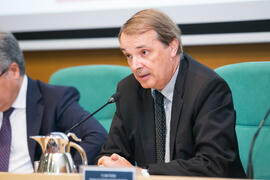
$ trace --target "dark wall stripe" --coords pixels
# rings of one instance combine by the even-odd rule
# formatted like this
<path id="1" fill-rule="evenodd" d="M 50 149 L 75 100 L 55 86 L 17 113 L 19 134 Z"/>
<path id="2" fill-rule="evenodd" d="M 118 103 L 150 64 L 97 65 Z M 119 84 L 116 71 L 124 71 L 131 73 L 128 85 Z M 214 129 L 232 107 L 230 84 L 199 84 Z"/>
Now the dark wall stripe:
<path id="1" fill-rule="evenodd" d="M 191 24 L 180 25 L 180 26 L 182 30 L 183 34 L 189 35 L 202 34 L 214 34 L 239 33 L 258 32 L 269 32 L 270 30 L 270 20 L 258 20 L 256 21 L 247 21 L 229 22 L 211 23 Z"/>
<path id="2" fill-rule="evenodd" d="M 15 37 L 19 40 L 41 40 L 60 39 L 68 39 L 87 38 L 91 38 L 112 37 L 116 37 L 118 33 L 120 28 L 107 28 L 105 29 L 95 29 L 71 30 L 51 31 L 45 31 L 25 32 L 16 32 L 14 33 Z"/>
<path id="3" fill-rule="evenodd" d="M 237 33 L 260 32 L 270 32 L 270 20 L 257 20 L 255 21 L 244 21 L 230 22 L 210 23 L 188 24 L 183 24 L 179 25 L 184 35 L 189 35 L 212 34 L 216 34 Z M 50 31 L 45 31 L 23 32 L 14 32 L 15 37 L 19 40 L 41 40 L 62 39 L 66 39 L 89 38 L 100 38 L 117 37 L 120 28 L 118 27 L 116 28 L 92 29 L 82 29 L 72 30 Z"/>

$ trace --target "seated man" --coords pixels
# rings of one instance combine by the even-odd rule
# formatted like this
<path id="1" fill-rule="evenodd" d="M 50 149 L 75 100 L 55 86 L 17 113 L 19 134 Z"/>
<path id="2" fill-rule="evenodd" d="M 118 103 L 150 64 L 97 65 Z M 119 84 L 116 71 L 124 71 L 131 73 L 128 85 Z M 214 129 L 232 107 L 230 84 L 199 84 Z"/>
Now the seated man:
<path id="1" fill-rule="evenodd" d="M 160 175 L 199 176 L 230 177 L 244 178 L 245 174 L 240 160 L 235 130 L 235 114 L 231 92 L 226 82 L 212 70 L 201 64 L 183 52 L 180 37 L 180 30 L 174 22 L 165 14 L 156 10 L 149 9 L 138 12 L 127 21 L 122 27 L 119 34 L 120 47 L 133 73 L 121 81 L 118 85 L 117 91 L 122 93 L 118 102 L 116 111 L 109 134 L 108 139 L 103 148 L 98 159 L 98 166 L 114 166 L 127 167 L 137 165 L 139 170 L 145 173 Z"/>
<path id="2" fill-rule="evenodd" d="M 12 34 L 0 31 L 0 128 L 0 171 L 4 171 L 25 173 L 29 173 L 33 172 L 33 162 L 39 160 L 41 155 L 41 148 L 35 141 L 29 138 L 29 136 L 44 135 L 57 131 L 64 132 L 70 128 L 75 124 L 86 117 L 89 113 L 81 108 L 78 102 L 79 98 L 79 94 L 76 89 L 71 87 L 55 86 L 49 85 L 39 81 L 33 80 L 26 75 L 23 55 L 14 36 Z M 95 118 L 90 118 L 81 125 L 75 128 L 73 132 L 83 141 L 80 144 L 87 153 L 88 163 L 92 164 L 105 141 L 107 136 L 105 129 L 99 123 Z M 81 163 L 80 155 L 77 151 L 74 156 L 74 160 L 77 165 Z"/>

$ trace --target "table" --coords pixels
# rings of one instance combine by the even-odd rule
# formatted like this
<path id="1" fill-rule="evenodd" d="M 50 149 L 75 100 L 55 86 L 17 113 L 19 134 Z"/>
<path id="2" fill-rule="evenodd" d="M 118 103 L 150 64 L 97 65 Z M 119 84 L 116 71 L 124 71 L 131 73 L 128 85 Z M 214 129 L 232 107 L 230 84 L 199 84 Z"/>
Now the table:
<path id="1" fill-rule="evenodd" d="M 22 174 L 18 174 L 12 173 L 0 172 L 0 180 L 82 180 L 82 174 L 75 173 L 67 174 L 46 174 L 42 173 Z M 151 177 L 136 176 L 136 180 L 193 180 L 197 179 L 204 180 L 228 180 L 230 179 L 222 178 L 215 178 L 199 177 L 195 177 L 175 176 L 149 176 Z M 234 179 L 232 180 L 237 180 L 235 179 Z"/>

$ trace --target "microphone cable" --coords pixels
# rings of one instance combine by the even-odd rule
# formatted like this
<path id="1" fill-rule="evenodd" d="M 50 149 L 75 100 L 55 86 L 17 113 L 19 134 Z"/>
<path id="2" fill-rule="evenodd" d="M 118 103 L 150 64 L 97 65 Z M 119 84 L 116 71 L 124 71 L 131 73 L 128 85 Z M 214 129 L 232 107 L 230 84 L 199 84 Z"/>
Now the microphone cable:
<path id="1" fill-rule="evenodd" d="M 253 137 L 250 148 L 249 152 L 248 163 L 247 172 L 247 176 L 249 179 L 253 179 L 254 178 L 254 174 L 252 160 L 252 156 L 253 150 L 257 136 L 259 135 L 261 129 L 266 121 L 266 120 L 268 117 L 270 113 L 270 109 L 269 109 L 264 118 L 260 123 L 258 128 Z"/>
<path id="2" fill-rule="evenodd" d="M 106 103 L 94 112 L 93 113 L 88 115 L 86 118 L 81 121 L 80 121 L 73 126 L 69 129 L 66 131 L 65 132 L 66 134 L 78 126 L 82 123 L 89 119 L 91 117 L 99 111 L 109 104 L 114 103 L 119 100 L 120 96 L 120 93 L 118 92 L 114 94 L 113 94 Z"/>

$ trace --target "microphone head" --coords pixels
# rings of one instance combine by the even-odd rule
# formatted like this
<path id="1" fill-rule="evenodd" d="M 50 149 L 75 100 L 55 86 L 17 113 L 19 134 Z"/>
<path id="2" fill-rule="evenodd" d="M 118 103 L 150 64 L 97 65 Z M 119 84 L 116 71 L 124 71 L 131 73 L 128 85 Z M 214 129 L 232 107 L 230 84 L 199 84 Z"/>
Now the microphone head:
<path id="1" fill-rule="evenodd" d="M 120 96 L 120 92 L 118 92 L 114 94 L 109 98 L 108 103 L 114 103 L 119 100 Z"/>

